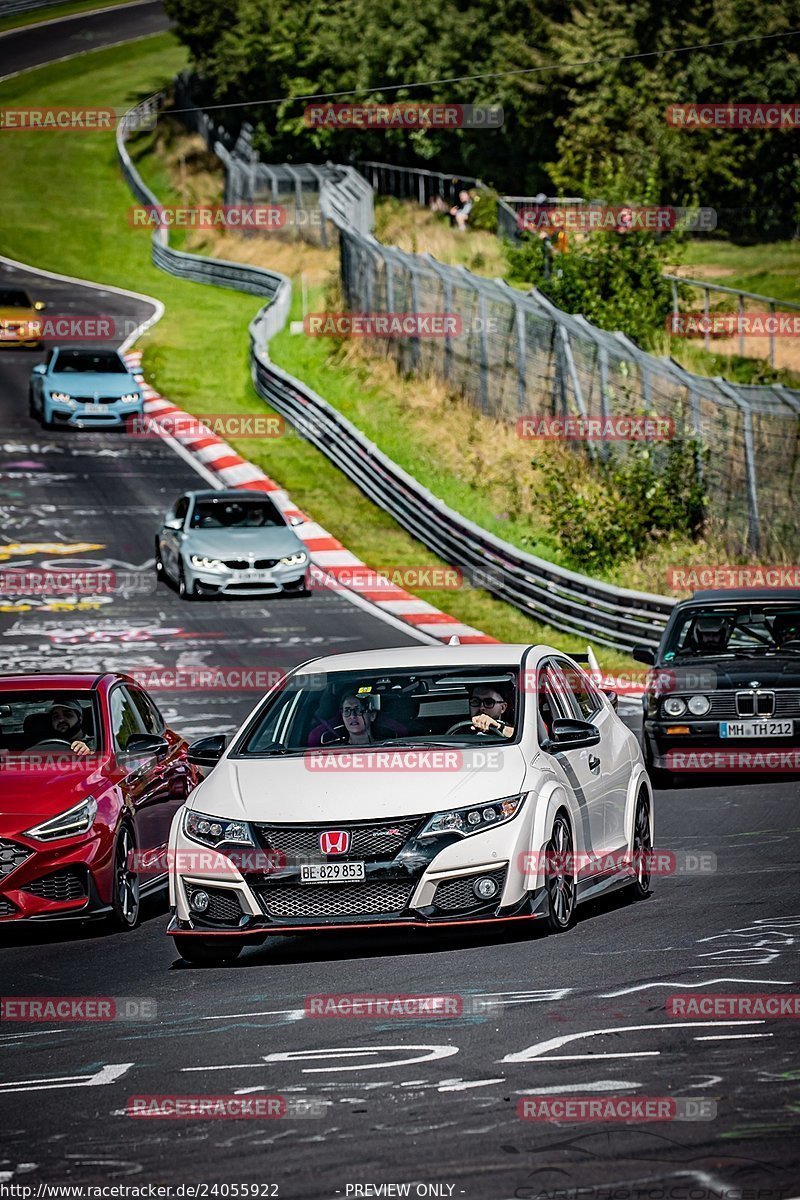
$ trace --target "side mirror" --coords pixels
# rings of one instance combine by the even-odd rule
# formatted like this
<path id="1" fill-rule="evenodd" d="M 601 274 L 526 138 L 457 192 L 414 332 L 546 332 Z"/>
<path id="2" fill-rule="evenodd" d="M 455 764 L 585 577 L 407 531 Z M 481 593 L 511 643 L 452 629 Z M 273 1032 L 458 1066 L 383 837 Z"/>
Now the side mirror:
<path id="1" fill-rule="evenodd" d="M 649 665 L 654 665 L 656 660 L 656 654 L 654 650 L 649 647 L 641 645 L 634 645 L 632 652 L 632 657 L 637 661 Z"/>
<path id="2" fill-rule="evenodd" d="M 46 364 L 38 364 L 32 368 L 32 374 L 42 375 L 46 373 Z"/>
<path id="3" fill-rule="evenodd" d="M 608 699 L 615 711 L 618 711 L 618 695 L 616 691 L 612 689 L 603 689 L 604 694 Z"/>
<path id="4" fill-rule="evenodd" d="M 187 756 L 188 763 L 202 767 L 214 767 L 222 756 L 227 746 L 228 738 L 224 735 L 212 735 L 197 740 L 189 745 Z"/>
<path id="5" fill-rule="evenodd" d="M 169 743 L 163 736 L 144 733 L 135 733 L 130 736 L 124 750 L 118 755 L 126 759 L 149 758 L 163 758 L 169 751 Z"/>
<path id="6" fill-rule="evenodd" d="M 164 522 L 164 528 L 177 531 L 182 530 L 184 521 L 179 518 L 173 518 Z"/>
<path id="7" fill-rule="evenodd" d="M 582 748 L 597 745 L 601 739 L 600 731 L 590 722 L 575 719 L 555 718 L 552 724 L 552 736 L 542 747 L 547 750 L 564 750 Z"/>
<path id="8" fill-rule="evenodd" d="M 47 308 L 45 302 L 39 300 L 34 302 L 33 307 L 35 311 L 43 311 Z"/>

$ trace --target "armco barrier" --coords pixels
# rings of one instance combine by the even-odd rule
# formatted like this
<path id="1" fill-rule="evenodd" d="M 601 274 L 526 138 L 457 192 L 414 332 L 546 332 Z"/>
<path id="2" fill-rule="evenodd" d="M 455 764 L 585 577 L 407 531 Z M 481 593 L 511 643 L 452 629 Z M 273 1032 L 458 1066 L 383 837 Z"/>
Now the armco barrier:
<path id="1" fill-rule="evenodd" d="M 463 569 L 468 578 L 479 578 L 487 591 L 533 617 L 565 632 L 628 651 L 635 643 L 656 646 L 675 601 L 671 598 L 633 591 L 596 581 L 528 554 L 488 532 L 445 505 L 386 456 L 351 423 L 312 390 L 270 362 L 267 350 L 269 340 L 287 321 L 291 298 L 290 282 L 283 274 L 175 251 L 169 247 L 167 229 L 157 229 L 153 236 L 153 262 L 175 276 L 268 296 L 272 302 L 260 310 L 250 325 L 252 378 L 258 393 L 350 478 L 369 497 L 411 533 L 450 564 Z M 122 122 L 116 136 L 121 168 L 135 196 L 143 203 L 157 205 L 158 201 L 141 180 L 125 147 L 130 127 Z"/>

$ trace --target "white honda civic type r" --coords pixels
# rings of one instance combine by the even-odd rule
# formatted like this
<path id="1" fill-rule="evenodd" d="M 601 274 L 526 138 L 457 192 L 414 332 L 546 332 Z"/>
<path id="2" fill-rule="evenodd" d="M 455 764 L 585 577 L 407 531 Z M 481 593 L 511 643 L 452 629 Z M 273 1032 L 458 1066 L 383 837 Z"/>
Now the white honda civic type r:
<path id="1" fill-rule="evenodd" d="M 614 697 L 603 693 L 577 663 L 552 647 L 497 644 L 387 650 L 326 657 L 301 665 L 263 698 L 228 745 L 222 736 L 201 739 L 190 748 L 189 758 L 210 771 L 175 818 L 170 839 L 170 932 L 182 957 L 195 962 L 231 961 L 244 946 L 277 934 L 347 928 L 434 928 L 449 924 L 540 920 L 556 933 L 570 927 L 578 903 L 623 886 L 637 899 L 649 894 L 654 799 L 637 740 L 615 712 Z"/>

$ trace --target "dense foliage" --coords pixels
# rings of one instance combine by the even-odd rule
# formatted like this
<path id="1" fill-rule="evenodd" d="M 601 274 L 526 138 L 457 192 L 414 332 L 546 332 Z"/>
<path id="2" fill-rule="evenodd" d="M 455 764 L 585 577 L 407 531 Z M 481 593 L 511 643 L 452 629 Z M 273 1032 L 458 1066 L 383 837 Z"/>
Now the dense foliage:
<path id="1" fill-rule="evenodd" d="M 790 101 L 800 93 L 800 38 L 764 37 L 800 28 L 800 0 L 774 0 L 757 11 L 741 0 L 704 0 L 685 9 L 662 0 L 538 0 L 507 0 L 501 5 L 485 0 L 300 0 L 288 5 L 272 0 L 166 0 L 165 5 L 207 86 L 206 100 L 245 105 L 224 115 L 233 123 L 245 116 L 257 126 L 259 148 L 282 160 L 375 158 L 462 170 L 517 194 L 575 192 L 612 157 L 624 162 L 631 179 L 657 178 L 660 200 L 680 203 L 690 193 L 700 204 L 722 209 L 752 208 L 754 226 L 769 233 L 776 211 L 784 222 L 795 219 L 800 171 L 796 133 L 790 131 L 680 130 L 665 124 L 668 104 L 695 101 Z M 506 124 L 499 130 L 349 132 L 309 128 L 303 120 L 304 96 L 345 92 L 347 98 L 383 101 L 416 99 L 503 105 Z M 681 47 L 713 42 L 708 49 L 675 53 Z M 463 81 L 412 85 L 463 76 Z"/>

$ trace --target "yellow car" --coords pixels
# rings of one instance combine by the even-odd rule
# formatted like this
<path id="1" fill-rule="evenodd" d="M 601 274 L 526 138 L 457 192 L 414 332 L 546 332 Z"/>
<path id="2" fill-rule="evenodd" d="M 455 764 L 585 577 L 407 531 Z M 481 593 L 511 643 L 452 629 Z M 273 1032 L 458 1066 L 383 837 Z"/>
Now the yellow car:
<path id="1" fill-rule="evenodd" d="M 38 314 L 46 308 L 43 301 L 32 301 L 27 292 L 19 288 L 0 288 L 0 346 L 5 345 L 22 346 L 35 349 L 41 348 L 43 335 L 43 323 Z"/>

